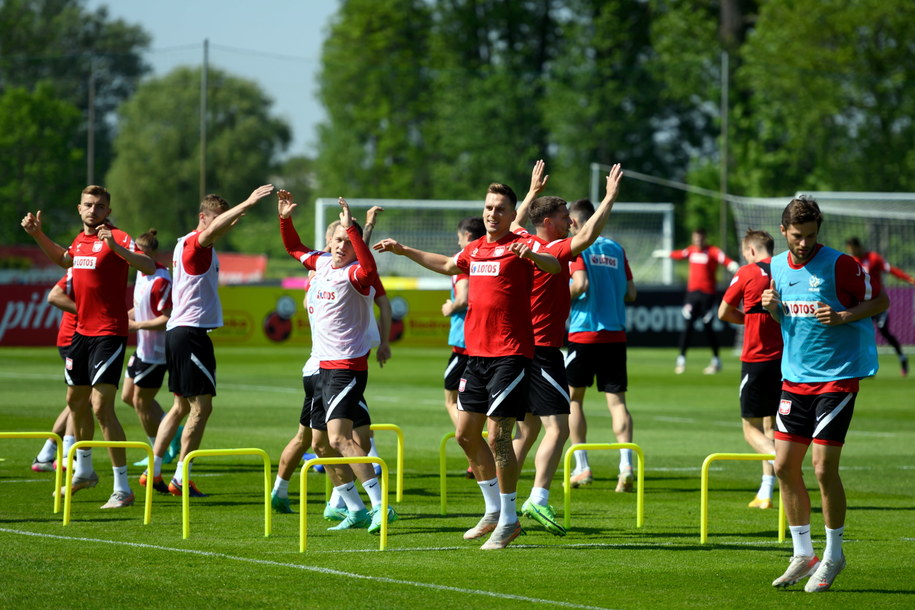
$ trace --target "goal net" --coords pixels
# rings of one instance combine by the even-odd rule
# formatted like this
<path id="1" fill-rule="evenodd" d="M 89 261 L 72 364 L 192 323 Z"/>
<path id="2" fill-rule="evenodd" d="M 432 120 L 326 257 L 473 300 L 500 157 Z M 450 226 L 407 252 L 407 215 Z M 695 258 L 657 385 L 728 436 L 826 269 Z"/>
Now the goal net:
<path id="1" fill-rule="evenodd" d="M 366 210 L 377 204 L 386 210 L 379 216 L 371 239 L 373 243 L 388 237 L 415 248 L 451 256 L 459 250 L 456 234 L 458 223 L 465 217 L 482 215 L 483 201 L 472 200 L 346 199 L 359 223 L 364 223 Z M 673 249 L 673 204 L 618 203 L 614 207 L 603 234 L 619 243 L 625 248 L 635 281 L 639 285 L 672 283 L 672 261 L 652 258 L 651 252 L 657 248 Z M 451 286 L 447 278 L 423 268 L 405 257 L 389 255 L 376 257 L 380 275 L 388 276 L 415 277 L 422 279 L 420 286 L 434 288 Z M 319 249 L 325 245 L 325 231 L 328 224 L 337 218 L 339 206 L 336 198 L 317 198 L 315 209 L 315 231 L 314 242 Z"/>

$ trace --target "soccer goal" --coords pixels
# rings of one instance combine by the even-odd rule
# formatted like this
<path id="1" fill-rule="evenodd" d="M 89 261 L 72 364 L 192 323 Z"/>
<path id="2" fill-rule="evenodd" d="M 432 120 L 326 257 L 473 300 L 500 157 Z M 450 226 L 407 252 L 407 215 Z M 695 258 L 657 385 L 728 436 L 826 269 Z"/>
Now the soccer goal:
<path id="1" fill-rule="evenodd" d="M 365 221 L 365 211 L 376 204 L 386 210 L 377 218 L 377 225 L 371 238 L 373 242 L 389 237 L 415 248 L 451 256 L 459 250 L 456 234 L 457 224 L 465 217 L 482 215 L 483 200 L 347 199 L 354 216 L 361 223 Z M 624 246 L 636 284 L 671 284 L 673 278 L 671 261 L 652 258 L 651 251 L 660 248 L 673 249 L 673 204 L 621 203 L 614 204 L 612 213 L 603 234 Z M 423 287 L 437 288 L 451 286 L 446 278 L 427 270 L 401 256 L 380 256 L 376 258 L 381 276 L 419 277 Z M 325 231 L 328 224 L 337 218 L 339 206 L 336 198 L 317 198 L 315 209 L 315 230 L 314 243 L 321 248 L 325 243 Z"/>

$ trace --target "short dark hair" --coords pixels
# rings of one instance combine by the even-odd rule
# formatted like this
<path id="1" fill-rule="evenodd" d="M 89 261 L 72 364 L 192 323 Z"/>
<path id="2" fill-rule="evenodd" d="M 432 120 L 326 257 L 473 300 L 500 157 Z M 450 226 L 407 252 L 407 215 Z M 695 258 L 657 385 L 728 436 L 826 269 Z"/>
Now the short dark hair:
<path id="1" fill-rule="evenodd" d="M 698 234 L 703 236 L 707 236 L 707 232 L 705 228 L 703 227 L 699 227 L 693 229 L 692 233 Z"/>
<path id="2" fill-rule="evenodd" d="M 532 223 L 536 226 L 541 226 L 545 219 L 553 215 L 562 207 L 567 205 L 567 202 L 561 198 L 553 196 L 544 196 L 534 199 L 531 203 L 529 209 L 529 215 Z"/>
<path id="3" fill-rule="evenodd" d="M 207 194 L 200 203 L 199 211 L 202 213 L 205 212 L 216 212 L 220 214 L 228 210 L 229 206 L 228 202 L 223 198 L 215 194 Z"/>
<path id="4" fill-rule="evenodd" d="M 765 231 L 748 228 L 743 238 L 743 244 L 747 245 L 751 244 L 755 246 L 759 249 L 763 249 L 770 254 L 774 251 L 774 239 L 769 233 Z"/>
<path id="5" fill-rule="evenodd" d="M 101 199 L 103 199 L 110 207 L 110 194 L 108 190 L 103 187 L 98 185 L 88 185 L 83 189 L 81 194 L 87 194 L 99 197 Z"/>
<path id="6" fill-rule="evenodd" d="M 491 183 L 487 190 L 487 194 L 491 193 L 506 196 L 511 202 L 513 207 L 517 205 L 517 196 L 511 187 L 502 183 Z"/>
<path id="7" fill-rule="evenodd" d="M 855 248 L 863 248 L 862 244 L 859 238 L 854 236 L 846 240 L 846 245 Z"/>
<path id="8" fill-rule="evenodd" d="M 460 221 L 457 228 L 458 232 L 467 232 L 473 241 L 482 237 L 486 234 L 485 226 L 482 218 L 478 216 L 464 218 Z"/>
<path id="9" fill-rule="evenodd" d="M 576 219 L 580 223 L 586 222 L 594 213 L 595 209 L 593 203 L 588 199 L 578 199 L 569 206 L 570 215 Z"/>
<path id="10" fill-rule="evenodd" d="M 781 221 L 782 226 L 786 228 L 792 225 L 796 226 L 801 224 L 816 221 L 818 229 L 821 225 L 823 220 L 823 216 L 816 200 L 807 195 L 801 195 L 789 202 L 782 214 Z"/>

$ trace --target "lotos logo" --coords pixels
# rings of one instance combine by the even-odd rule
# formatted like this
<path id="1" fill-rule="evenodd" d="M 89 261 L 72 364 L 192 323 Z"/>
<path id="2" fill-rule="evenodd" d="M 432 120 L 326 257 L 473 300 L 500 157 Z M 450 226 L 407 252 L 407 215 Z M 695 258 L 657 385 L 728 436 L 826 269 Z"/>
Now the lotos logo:
<path id="1" fill-rule="evenodd" d="M 789 415 L 791 410 L 791 401 L 783 399 L 780 402 L 778 411 L 780 415 Z"/>
<path id="2" fill-rule="evenodd" d="M 500 273 L 500 262 L 472 262 L 470 266 L 470 276 L 498 276 Z"/>
<path id="3" fill-rule="evenodd" d="M 321 300 L 326 300 L 333 301 L 336 297 L 335 292 L 323 290 L 319 290 L 314 294 L 314 298 Z"/>
<path id="4" fill-rule="evenodd" d="M 592 265 L 609 267 L 614 269 L 618 268 L 618 258 L 600 254 L 591 254 L 589 257 L 589 261 Z"/>
<path id="5" fill-rule="evenodd" d="M 785 314 L 794 317 L 815 317 L 817 307 L 817 303 L 812 301 L 785 301 L 783 304 Z"/>
<path id="6" fill-rule="evenodd" d="M 73 269 L 95 269 L 97 261 L 95 257 L 91 256 L 77 256 L 73 258 Z"/>

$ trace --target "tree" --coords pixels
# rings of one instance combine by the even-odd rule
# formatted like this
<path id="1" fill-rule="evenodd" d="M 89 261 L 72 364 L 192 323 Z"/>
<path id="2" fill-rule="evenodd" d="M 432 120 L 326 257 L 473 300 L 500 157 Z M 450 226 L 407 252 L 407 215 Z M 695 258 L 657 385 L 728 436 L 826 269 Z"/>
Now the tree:
<path id="1" fill-rule="evenodd" d="M 199 199 L 199 107 L 200 69 L 180 68 L 163 77 L 144 82 L 133 97 L 119 108 L 118 133 L 114 146 L 117 156 L 107 177 L 107 183 L 112 193 L 112 216 L 130 220 L 129 232 L 140 233 L 150 227 L 158 228 L 165 244 L 194 227 Z M 286 123 L 269 115 L 271 103 L 254 83 L 211 68 L 209 72 L 207 166 L 207 190 L 222 195 L 232 205 L 245 199 L 255 187 L 265 183 L 279 167 L 277 155 L 289 145 L 290 131 Z M 275 209 L 265 200 L 228 236 L 227 245 L 263 253 L 266 241 L 260 232 L 268 219 L 275 221 Z"/>

